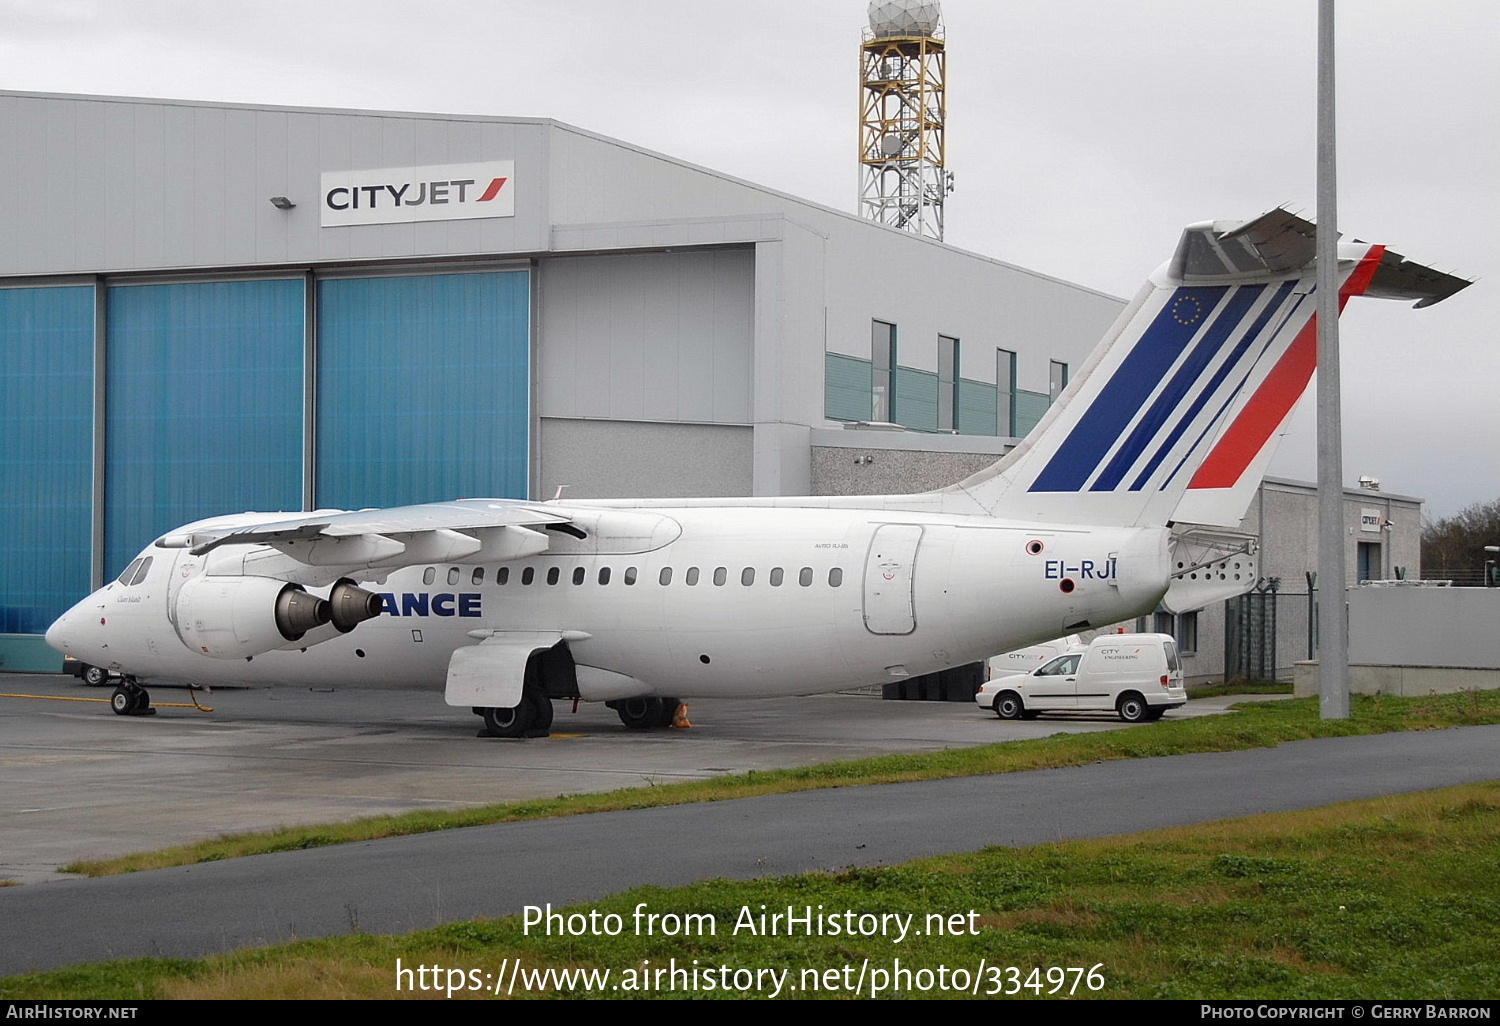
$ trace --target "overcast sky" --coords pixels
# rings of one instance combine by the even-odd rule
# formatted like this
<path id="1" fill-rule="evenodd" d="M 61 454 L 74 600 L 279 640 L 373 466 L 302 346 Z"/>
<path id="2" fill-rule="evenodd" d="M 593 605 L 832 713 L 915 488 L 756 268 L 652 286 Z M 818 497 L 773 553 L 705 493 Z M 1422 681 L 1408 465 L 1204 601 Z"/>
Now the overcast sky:
<path id="1" fill-rule="evenodd" d="M 389 0 L 0 0 L 0 89 L 554 118 L 841 209 L 855 209 L 858 57 L 864 0 L 571 0 L 396 3 Z M 1314 215 L 1315 0 L 1050 0 L 1044 3 L 944 0 L 949 66 L 949 165 L 958 179 L 947 209 L 948 242 L 1127 298 L 1170 252 L 1183 225 L 1200 220 L 1249 218 L 1279 204 Z M 1430 516 L 1500 496 L 1500 106 L 1500 4 L 1490 0 L 1344 0 L 1339 9 L 1340 222 L 1346 232 L 1479 282 L 1429 311 L 1375 299 L 1352 302 L 1342 321 L 1346 480 L 1377 475 L 1387 491 L 1426 497 Z M 1310 480 L 1315 475 L 1312 402 L 1307 401 L 1271 472 Z"/>

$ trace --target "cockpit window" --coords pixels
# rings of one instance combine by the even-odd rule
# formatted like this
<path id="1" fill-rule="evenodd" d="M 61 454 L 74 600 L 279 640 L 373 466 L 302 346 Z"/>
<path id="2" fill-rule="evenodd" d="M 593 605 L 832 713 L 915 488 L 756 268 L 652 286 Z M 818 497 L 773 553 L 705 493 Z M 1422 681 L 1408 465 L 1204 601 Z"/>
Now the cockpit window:
<path id="1" fill-rule="evenodd" d="M 154 558 L 153 556 L 144 556 L 136 559 L 125 569 L 117 579 L 118 583 L 125 586 L 131 586 L 141 583 L 149 574 Z"/>

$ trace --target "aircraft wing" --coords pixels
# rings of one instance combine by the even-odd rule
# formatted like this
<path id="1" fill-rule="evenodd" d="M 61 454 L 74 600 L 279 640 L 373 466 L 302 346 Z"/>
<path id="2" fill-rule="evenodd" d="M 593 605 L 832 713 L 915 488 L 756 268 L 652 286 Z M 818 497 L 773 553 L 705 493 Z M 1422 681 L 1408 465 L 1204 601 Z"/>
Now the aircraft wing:
<path id="1" fill-rule="evenodd" d="M 448 502 L 348 512 L 322 511 L 273 520 L 211 526 L 157 539 L 158 548 L 188 548 L 195 555 L 203 555 L 226 545 L 266 545 L 307 566 L 398 566 L 421 562 L 465 559 L 508 560 L 536 554 L 549 548 L 547 537 L 533 527 L 570 523 L 571 517 L 514 500 L 473 499 Z"/>

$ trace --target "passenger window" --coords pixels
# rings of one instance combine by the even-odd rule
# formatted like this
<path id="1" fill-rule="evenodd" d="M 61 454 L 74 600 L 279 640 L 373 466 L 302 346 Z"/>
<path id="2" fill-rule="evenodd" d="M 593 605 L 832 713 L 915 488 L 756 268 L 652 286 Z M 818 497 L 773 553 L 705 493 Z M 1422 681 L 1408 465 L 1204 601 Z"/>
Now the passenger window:
<path id="1" fill-rule="evenodd" d="M 527 567 L 523 569 L 521 576 L 521 585 L 528 586 L 533 583 L 535 571 L 533 567 Z"/>
<path id="2" fill-rule="evenodd" d="M 723 586 L 727 580 L 727 568 L 723 567 L 719 567 L 714 570 L 713 577 L 713 582 L 715 586 Z"/>
<path id="3" fill-rule="evenodd" d="M 672 577 L 672 567 L 663 567 L 660 572 L 659 579 L 660 585 L 665 586 L 670 585 Z"/>
<path id="4" fill-rule="evenodd" d="M 572 583 L 576 586 L 584 584 L 586 576 L 586 572 L 584 568 L 580 566 L 574 568 L 572 576 Z"/>
<path id="5" fill-rule="evenodd" d="M 598 576 L 598 583 L 601 585 L 607 585 L 610 581 L 611 575 L 611 571 L 609 567 L 601 567 Z"/>
<path id="6" fill-rule="evenodd" d="M 809 567 L 803 567 L 799 573 L 799 584 L 804 587 L 808 587 L 812 584 L 813 576 L 813 570 Z"/>
<path id="7" fill-rule="evenodd" d="M 623 579 L 623 583 L 628 586 L 632 586 L 636 583 L 637 577 L 637 567 L 629 567 L 624 572 Z"/>
<path id="8" fill-rule="evenodd" d="M 141 564 L 144 560 L 144 556 L 131 562 L 124 570 L 117 579 L 117 583 L 124 585 L 128 585 Z"/>
<path id="9" fill-rule="evenodd" d="M 473 571 L 471 577 L 471 581 L 473 585 L 482 585 L 485 574 L 483 567 L 476 567 Z"/>
<path id="10" fill-rule="evenodd" d="M 497 570 L 496 579 L 497 585 L 503 586 L 508 583 L 509 575 L 509 567 L 503 566 Z"/>
<path id="11" fill-rule="evenodd" d="M 777 567 L 772 569 L 769 576 L 769 582 L 772 587 L 779 587 L 783 585 L 784 573 L 782 568 Z"/>
<path id="12" fill-rule="evenodd" d="M 695 567 L 691 567 L 686 571 L 685 582 L 687 586 L 696 586 L 699 579 L 699 568 Z"/>
<path id="13" fill-rule="evenodd" d="M 447 582 L 449 586 L 455 586 L 459 584 L 460 578 L 460 568 L 456 567 L 450 567 L 447 573 Z"/>
<path id="14" fill-rule="evenodd" d="M 755 573 L 753 568 L 747 568 L 742 571 L 741 578 L 742 585 L 748 587 L 754 585 Z"/>
<path id="15" fill-rule="evenodd" d="M 428 567 L 423 571 L 422 583 L 429 586 L 433 584 L 436 578 L 436 574 L 435 567 Z"/>
<path id="16" fill-rule="evenodd" d="M 843 574 L 841 568 L 834 567 L 829 572 L 828 582 L 831 587 L 837 587 L 841 586 Z"/>
<path id="17" fill-rule="evenodd" d="M 554 566 L 548 569 L 547 576 L 547 585 L 556 585 L 560 578 L 560 569 Z"/>

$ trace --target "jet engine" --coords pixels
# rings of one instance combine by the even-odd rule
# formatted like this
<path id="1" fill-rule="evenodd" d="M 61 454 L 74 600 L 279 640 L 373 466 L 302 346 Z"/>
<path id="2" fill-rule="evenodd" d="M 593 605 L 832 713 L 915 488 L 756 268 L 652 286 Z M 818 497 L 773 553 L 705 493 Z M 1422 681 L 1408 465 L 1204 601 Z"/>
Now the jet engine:
<path id="1" fill-rule="evenodd" d="M 327 600 L 309 593 L 300 585 L 262 577 L 205 575 L 186 582 L 178 593 L 174 612 L 177 632 L 186 647 L 213 658 L 230 659 L 246 658 L 283 647 L 325 624 L 332 624 L 339 633 L 347 633 L 361 622 L 380 614 L 379 598 L 345 578 L 335 583 Z"/>

